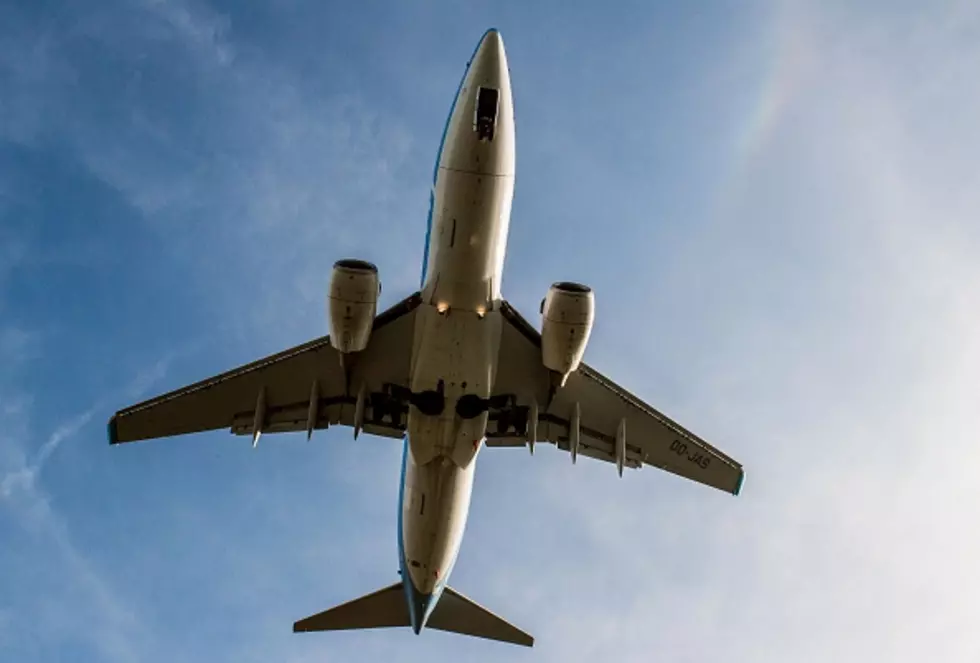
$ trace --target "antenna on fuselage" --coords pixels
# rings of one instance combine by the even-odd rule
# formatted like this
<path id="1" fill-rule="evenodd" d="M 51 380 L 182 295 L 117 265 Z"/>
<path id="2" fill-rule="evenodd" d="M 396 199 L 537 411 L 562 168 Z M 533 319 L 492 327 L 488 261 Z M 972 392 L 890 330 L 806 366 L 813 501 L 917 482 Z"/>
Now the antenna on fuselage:
<path id="1" fill-rule="evenodd" d="M 357 398 L 355 403 L 353 435 L 355 440 L 357 439 L 363 425 L 365 400 L 366 394 L 366 385 L 362 382 L 359 388 Z"/>
<path id="2" fill-rule="evenodd" d="M 534 447 L 537 436 L 537 429 L 539 417 L 538 405 L 536 400 L 532 400 L 529 411 L 527 426 L 527 437 L 530 454 L 533 456 L 534 452 Z"/>

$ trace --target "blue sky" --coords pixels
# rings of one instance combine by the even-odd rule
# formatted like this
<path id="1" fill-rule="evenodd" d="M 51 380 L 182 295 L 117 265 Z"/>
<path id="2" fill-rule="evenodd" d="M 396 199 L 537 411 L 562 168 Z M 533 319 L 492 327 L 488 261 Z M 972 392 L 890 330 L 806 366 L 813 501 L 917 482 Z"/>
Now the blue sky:
<path id="1" fill-rule="evenodd" d="M 707 2 L 681 9 L 667 3 L 361 3 L 108 0 L 99 3 L 7 2 L 0 11 L 0 652 L 3 661 L 202 661 L 491 660 L 848 661 L 979 660 L 980 579 L 976 503 L 980 320 L 978 192 L 980 15 L 972 3 Z M 617 479 L 613 468 L 546 449 L 534 455 L 502 449 L 481 454 L 471 518 L 452 584 L 537 636 L 533 651 L 435 632 L 383 631 L 294 636 L 292 621 L 395 581 L 398 443 L 342 431 L 263 438 L 258 450 L 225 432 L 109 448 L 104 423 L 120 407 L 326 333 L 325 298 L 331 262 L 350 255 L 378 263 L 390 304 L 417 286 L 433 160 L 453 92 L 478 37 L 491 25 L 501 29 L 508 52 L 516 104 L 518 173 L 503 291 L 531 319 L 549 283 L 568 278 L 594 286 L 598 316 L 586 360 L 739 459 L 748 470 L 745 491 L 736 499 L 649 469 Z"/>

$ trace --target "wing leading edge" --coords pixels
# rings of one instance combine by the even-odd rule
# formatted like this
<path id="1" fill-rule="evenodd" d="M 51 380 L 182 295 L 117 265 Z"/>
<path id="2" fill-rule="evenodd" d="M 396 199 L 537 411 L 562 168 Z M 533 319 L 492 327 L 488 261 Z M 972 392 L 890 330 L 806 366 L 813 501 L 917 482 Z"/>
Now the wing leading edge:
<path id="1" fill-rule="evenodd" d="M 346 369 L 326 336 L 121 410 L 109 420 L 108 439 L 113 444 L 226 428 L 239 435 L 295 431 L 321 429 L 336 424 L 354 426 L 362 419 L 364 432 L 399 438 L 404 434 L 407 405 L 391 396 L 392 387 L 408 386 L 414 331 L 415 311 L 422 299 L 416 292 L 377 316 L 368 346 L 364 351 L 346 358 Z"/>
<path id="2" fill-rule="evenodd" d="M 694 481 L 737 495 L 744 481 L 744 470 L 740 464 L 584 363 L 569 376 L 565 386 L 552 391 L 552 377 L 541 361 L 541 334 L 525 320 L 511 304 L 503 301 L 500 310 L 505 322 L 502 331 L 495 392 L 515 395 L 518 416 L 509 418 L 528 421 L 528 410 L 540 408 L 535 428 L 532 414 L 525 433 L 517 427 L 500 426 L 501 433 L 487 442 L 492 446 L 523 446 L 536 440 L 549 442 L 564 450 L 632 468 L 650 465 Z"/>

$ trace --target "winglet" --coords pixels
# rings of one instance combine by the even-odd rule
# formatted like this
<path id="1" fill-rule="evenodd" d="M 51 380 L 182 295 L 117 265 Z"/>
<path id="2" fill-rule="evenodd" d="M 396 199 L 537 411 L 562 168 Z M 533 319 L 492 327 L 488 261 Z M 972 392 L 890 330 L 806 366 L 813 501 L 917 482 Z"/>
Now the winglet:
<path id="1" fill-rule="evenodd" d="M 744 469 L 740 471 L 738 481 L 734 490 L 733 495 L 738 496 L 742 488 L 744 481 L 745 477 L 745 473 Z"/>
<path id="2" fill-rule="evenodd" d="M 115 414 L 109 420 L 107 426 L 107 435 L 110 446 L 119 442 L 118 438 L 117 427 L 117 419 Z"/>

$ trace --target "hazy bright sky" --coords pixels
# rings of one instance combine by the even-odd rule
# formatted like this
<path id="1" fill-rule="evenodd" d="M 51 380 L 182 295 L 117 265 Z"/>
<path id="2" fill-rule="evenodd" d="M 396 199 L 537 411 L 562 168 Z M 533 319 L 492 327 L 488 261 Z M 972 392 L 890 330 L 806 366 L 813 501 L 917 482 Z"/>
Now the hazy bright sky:
<path id="1" fill-rule="evenodd" d="M 0 7 L 0 657 L 5 662 L 526 661 L 803 662 L 980 661 L 980 397 L 980 10 L 975 2 L 726 2 L 438 3 L 188 0 L 4 1 Z M 438 632 L 399 630 L 293 635 L 291 622 L 395 581 L 399 442 L 346 431 L 263 437 L 258 449 L 224 431 L 109 448 L 104 424 L 115 409 L 326 333 L 325 296 L 332 261 L 357 256 L 379 264 L 387 306 L 417 287 L 433 161 L 453 93 L 478 38 L 491 25 L 502 30 L 511 68 L 517 119 L 517 181 L 503 291 L 532 320 L 549 283 L 569 278 L 595 287 L 598 315 L 586 360 L 742 462 L 748 475 L 738 498 L 647 468 L 618 479 L 613 466 L 554 451 L 486 450 L 480 457 L 471 517 L 452 585 L 537 636 L 533 650 Z"/>

